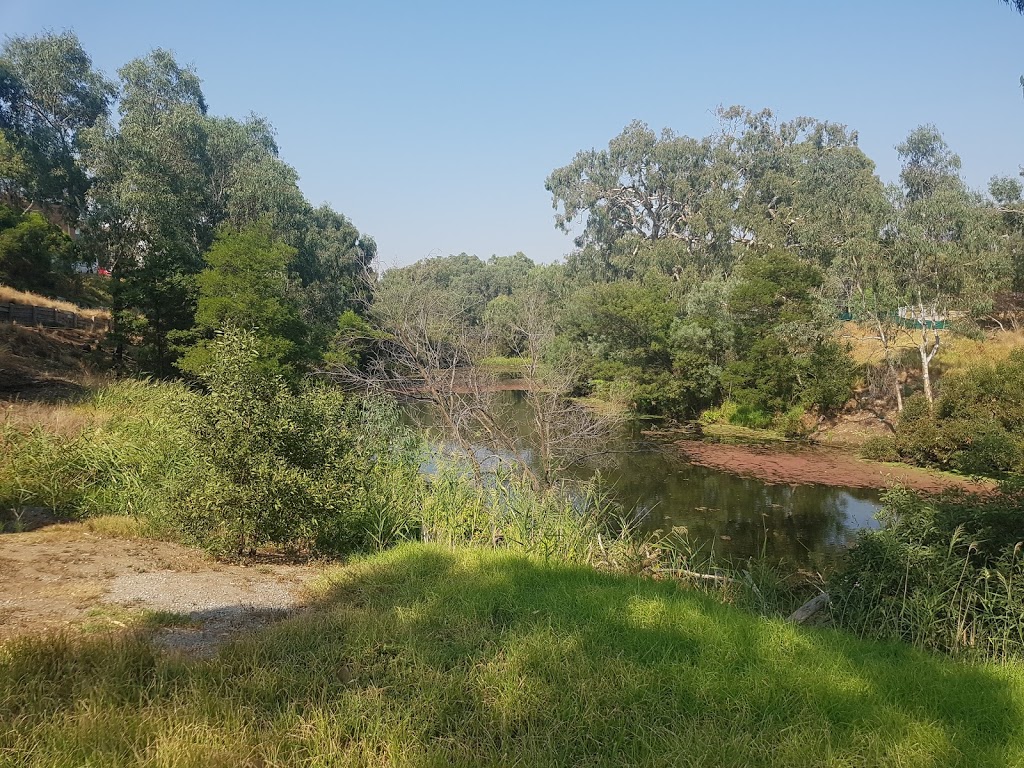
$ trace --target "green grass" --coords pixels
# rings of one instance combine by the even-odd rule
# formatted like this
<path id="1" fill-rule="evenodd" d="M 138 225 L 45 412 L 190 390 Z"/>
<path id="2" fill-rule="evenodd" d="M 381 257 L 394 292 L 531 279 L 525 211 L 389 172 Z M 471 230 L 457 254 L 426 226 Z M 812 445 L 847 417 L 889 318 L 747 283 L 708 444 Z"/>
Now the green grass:
<path id="1" fill-rule="evenodd" d="M 835 631 L 797 627 L 758 618 L 676 585 L 552 564 L 506 553 L 407 545 L 327 574 L 314 610 L 226 647 L 213 659 L 192 661 L 155 652 L 144 636 L 22 641 L 0 650 L 0 765 L 268 766 L 272 765 L 733 766 L 950 766 L 1019 765 L 1024 759 L 1024 670 L 1017 666 L 967 665 L 899 645 L 862 641 Z"/>
<path id="2" fill-rule="evenodd" d="M 494 374 L 512 374 L 521 375 L 528 367 L 531 361 L 527 358 L 502 356 L 492 356 L 481 359 L 477 363 L 478 367 Z"/>
<path id="3" fill-rule="evenodd" d="M 713 423 L 702 425 L 703 433 L 708 436 L 724 439 L 738 441 L 767 442 L 790 442 L 791 440 L 778 431 L 771 429 L 759 429 L 730 424 Z"/>

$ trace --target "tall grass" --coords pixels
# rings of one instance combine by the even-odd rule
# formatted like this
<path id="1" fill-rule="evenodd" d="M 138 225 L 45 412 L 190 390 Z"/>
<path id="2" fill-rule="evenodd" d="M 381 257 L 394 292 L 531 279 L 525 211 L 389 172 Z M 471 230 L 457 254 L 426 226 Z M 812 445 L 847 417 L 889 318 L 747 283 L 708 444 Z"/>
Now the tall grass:
<path id="1" fill-rule="evenodd" d="M 1024 658 L 1024 529 L 1020 528 L 1024 494 L 1008 488 L 1002 495 L 978 496 L 961 495 L 927 499 L 902 489 L 889 492 L 884 499 L 881 529 L 863 533 L 844 570 L 832 581 L 832 609 L 837 623 L 862 635 L 903 640 L 918 646 L 955 654 L 998 659 Z"/>
<path id="2" fill-rule="evenodd" d="M 77 517 L 106 514 L 141 515 L 157 519 L 167 513 L 168 490 L 195 459 L 175 414 L 195 395 L 178 385 L 141 381 L 122 381 L 101 386 L 82 402 L 65 409 L 75 414 L 76 429 L 49 430 L 44 423 L 29 424 L 24 420 L 6 420 L 0 427 L 0 507 L 44 507 L 64 516 Z"/>

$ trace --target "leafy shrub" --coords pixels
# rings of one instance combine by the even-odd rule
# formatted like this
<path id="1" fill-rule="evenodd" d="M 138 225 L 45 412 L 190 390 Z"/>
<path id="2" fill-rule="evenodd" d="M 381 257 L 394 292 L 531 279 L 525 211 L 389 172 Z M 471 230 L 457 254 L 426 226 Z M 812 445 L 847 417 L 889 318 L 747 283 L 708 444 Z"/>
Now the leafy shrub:
<path id="1" fill-rule="evenodd" d="M 365 419 L 358 404 L 334 390 L 310 385 L 294 395 L 284 380 L 260 365 L 259 339 L 249 331 L 227 330 L 215 341 L 211 367 L 204 375 L 209 394 L 196 400 L 185 418 L 199 456 L 197 475 L 176 504 L 179 524 L 195 542 L 220 554 L 243 554 L 267 544 L 332 554 L 383 546 L 405 531 L 403 519 L 392 519 L 394 511 L 410 511 L 391 497 L 393 489 L 408 483 L 416 489 L 416 463 L 408 441 L 388 439 L 381 419 Z M 392 417 L 388 427 L 394 431 L 398 422 Z"/>
<path id="2" fill-rule="evenodd" d="M 900 488 L 886 493 L 880 517 L 882 529 L 863 532 L 855 548 L 849 554 L 843 570 L 830 586 L 834 615 L 839 624 L 863 634 L 904 640 L 926 648 L 998 658 L 1024 656 L 1024 571 L 1021 512 L 1024 507 L 1024 491 L 1004 485 L 1003 494 L 975 496 L 958 493 L 930 499 Z"/>
<path id="3" fill-rule="evenodd" d="M 946 391 L 932 409 L 922 394 L 908 398 L 898 423 L 895 438 L 895 448 L 901 458 L 916 464 L 993 477 L 1002 477 L 1024 466 L 1024 439 L 1015 422 L 1010 422 L 1011 430 L 1000 413 L 1004 405 L 998 397 L 992 396 L 985 402 L 963 403 L 960 392 L 954 387 Z M 1014 407 L 1013 399 L 1021 395 L 1011 395 L 1009 406 Z"/>
<path id="4" fill-rule="evenodd" d="M 806 436 L 808 431 L 804 421 L 806 414 L 805 409 L 801 406 L 795 406 L 784 413 L 776 415 L 773 420 L 773 427 L 786 437 L 795 438 Z"/>
<path id="5" fill-rule="evenodd" d="M 859 451 L 861 456 L 866 459 L 885 462 L 895 462 L 900 460 L 900 455 L 893 437 L 879 435 L 870 438 L 864 442 Z"/>
<path id="6" fill-rule="evenodd" d="M 772 426 L 774 419 L 772 415 L 752 405 L 743 404 L 737 407 L 734 413 L 730 416 L 729 421 L 730 424 L 756 429 L 766 429 Z"/>
<path id="7" fill-rule="evenodd" d="M 707 409 L 701 413 L 699 420 L 705 424 L 724 424 L 731 423 L 732 418 L 736 413 L 739 407 L 734 401 L 726 399 L 720 406 Z"/>

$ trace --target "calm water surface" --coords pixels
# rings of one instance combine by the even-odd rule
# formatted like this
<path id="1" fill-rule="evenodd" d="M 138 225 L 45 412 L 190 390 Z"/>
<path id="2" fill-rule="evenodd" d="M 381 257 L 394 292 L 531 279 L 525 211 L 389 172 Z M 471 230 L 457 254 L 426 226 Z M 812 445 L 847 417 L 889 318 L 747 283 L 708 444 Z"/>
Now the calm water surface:
<path id="1" fill-rule="evenodd" d="M 859 529 L 878 525 L 873 516 L 878 508 L 879 493 L 874 490 L 829 487 L 821 485 L 771 485 L 758 480 L 690 464 L 682 454 L 668 442 L 645 438 L 635 425 L 620 432 L 605 449 L 600 461 L 583 462 L 566 473 L 568 480 L 589 479 L 599 472 L 616 500 L 641 517 L 643 526 L 651 530 L 686 527 L 690 540 L 704 551 L 728 558 L 744 558 L 760 554 L 799 567 L 826 568 L 850 545 Z M 529 422 L 526 407 L 514 393 L 509 393 L 514 408 L 521 409 L 524 436 Z M 529 461 L 533 453 L 526 438 L 520 452 Z M 420 412 L 415 420 L 429 427 L 430 419 Z"/>

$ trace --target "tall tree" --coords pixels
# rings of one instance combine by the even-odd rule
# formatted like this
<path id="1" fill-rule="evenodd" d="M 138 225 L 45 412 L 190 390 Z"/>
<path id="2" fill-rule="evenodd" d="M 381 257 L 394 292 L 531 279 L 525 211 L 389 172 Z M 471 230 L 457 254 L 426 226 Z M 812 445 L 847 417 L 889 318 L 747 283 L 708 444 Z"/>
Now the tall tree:
<path id="1" fill-rule="evenodd" d="M 934 126 L 926 125 L 916 129 L 896 148 L 903 162 L 902 188 L 898 193 L 892 221 L 886 230 L 892 269 L 902 293 L 901 315 L 915 324 L 924 393 L 930 403 L 934 400 L 930 365 L 941 346 L 941 326 L 956 317 L 979 312 L 991 303 L 992 291 L 1010 274 L 1008 259 L 993 241 L 991 228 L 986 223 L 981 199 L 968 190 L 959 175 L 960 162 Z"/>
<path id="2" fill-rule="evenodd" d="M 91 227 L 113 271 L 112 294 L 119 350 L 130 340 L 141 340 L 141 366 L 160 375 L 170 375 L 175 354 L 169 336 L 192 327 L 195 304 L 194 276 L 202 269 L 202 254 L 211 242 L 217 217 L 210 195 L 211 164 L 207 148 L 206 104 L 199 78 L 192 69 L 178 65 L 171 53 L 158 48 L 146 57 L 129 62 L 119 72 L 121 78 L 120 119 L 117 125 L 103 119 L 87 133 L 85 158 L 96 179 L 92 195 Z"/>
<path id="3" fill-rule="evenodd" d="M 116 88 L 94 68 L 75 33 L 67 31 L 59 34 L 49 33 L 31 37 L 9 38 L 0 52 L 0 130 L 28 167 L 13 191 L 24 200 L 39 206 L 58 205 L 69 224 L 73 224 L 83 211 L 89 179 L 79 160 L 81 133 L 106 116 Z"/>
<path id="4" fill-rule="evenodd" d="M 303 319 L 312 330 L 316 344 L 324 345 L 336 329 L 339 319 L 349 310 L 365 315 L 370 297 L 368 286 L 377 252 L 375 240 L 361 233 L 345 216 L 324 205 L 316 209 L 304 204 L 292 231 L 286 234 L 286 241 L 297 249 L 297 255 L 290 268 L 294 277 L 293 285 Z"/>
<path id="5" fill-rule="evenodd" d="M 253 333 L 259 347 L 261 367 L 271 372 L 293 374 L 299 371 L 305 361 L 306 326 L 301 320 L 294 302 L 288 295 L 288 266 L 297 252 L 275 237 L 269 224 L 264 222 L 238 230 L 224 227 L 204 257 L 206 267 L 197 277 L 198 297 L 193 334 L 197 338 L 177 365 L 184 371 L 201 376 L 211 369 L 215 335 L 227 327 L 241 328 Z"/>
<path id="6" fill-rule="evenodd" d="M 676 263 L 693 263 L 704 269 L 729 261 L 731 234 L 725 211 L 732 205 L 733 170 L 730 163 L 722 161 L 717 144 L 708 139 L 697 140 L 665 130 L 659 135 L 637 120 L 609 142 L 608 149 L 579 152 L 571 163 L 550 173 L 544 186 L 552 195 L 556 226 L 567 233 L 576 221 L 585 220 L 582 232 L 574 241 L 581 252 L 573 258 L 578 262 L 595 262 L 597 276 L 632 278 L 643 270 L 642 262 L 667 274 Z"/>

